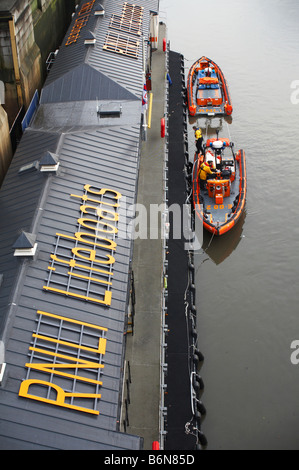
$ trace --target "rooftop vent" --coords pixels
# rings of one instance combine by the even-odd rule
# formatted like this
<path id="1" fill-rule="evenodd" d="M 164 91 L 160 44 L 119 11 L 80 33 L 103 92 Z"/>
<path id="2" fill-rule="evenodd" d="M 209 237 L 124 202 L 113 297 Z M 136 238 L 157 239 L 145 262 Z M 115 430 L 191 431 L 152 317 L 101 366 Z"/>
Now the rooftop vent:
<path id="1" fill-rule="evenodd" d="M 46 152 L 45 152 L 41 159 L 39 163 L 40 165 L 40 171 L 43 172 L 56 172 L 59 166 L 58 157 L 57 155 L 48 151 Z"/>
<path id="2" fill-rule="evenodd" d="M 110 103 L 106 104 L 102 104 L 98 106 L 97 112 L 100 116 L 101 117 L 120 117 L 120 116 L 122 112 L 122 108 L 121 104 L 117 103 Z"/>
<path id="3" fill-rule="evenodd" d="M 15 247 L 14 256 L 34 256 L 35 253 L 37 248 L 36 237 L 36 235 L 26 232 L 23 231 L 16 241 L 13 246 L 14 249 Z"/>
<path id="4" fill-rule="evenodd" d="M 90 31 L 88 31 L 85 37 L 85 39 L 84 44 L 87 45 L 92 45 L 96 43 L 96 38 L 94 34 Z"/>
<path id="5" fill-rule="evenodd" d="M 99 16 L 104 16 L 105 12 L 105 11 L 103 7 L 100 3 L 98 3 L 95 8 L 94 15 Z"/>

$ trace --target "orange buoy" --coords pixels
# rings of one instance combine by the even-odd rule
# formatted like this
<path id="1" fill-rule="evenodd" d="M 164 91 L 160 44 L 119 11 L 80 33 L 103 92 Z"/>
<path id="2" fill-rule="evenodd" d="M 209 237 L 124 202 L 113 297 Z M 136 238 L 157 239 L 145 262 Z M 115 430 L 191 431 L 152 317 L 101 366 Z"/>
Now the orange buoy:
<path id="1" fill-rule="evenodd" d="M 161 138 L 164 138 L 165 136 L 165 118 L 161 118 Z"/>
<path id="2" fill-rule="evenodd" d="M 158 450 L 160 449 L 159 444 L 159 442 L 157 441 L 153 441 L 152 446 L 152 450 Z"/>

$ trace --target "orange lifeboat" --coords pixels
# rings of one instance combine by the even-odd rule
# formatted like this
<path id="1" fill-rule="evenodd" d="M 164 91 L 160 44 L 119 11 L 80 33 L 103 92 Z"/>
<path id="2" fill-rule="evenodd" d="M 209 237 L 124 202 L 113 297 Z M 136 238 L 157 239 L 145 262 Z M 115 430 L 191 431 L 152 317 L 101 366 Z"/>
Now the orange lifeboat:
<path id="1" fill-rule="evenodd" d="M 233 110 L 231 100 L 227 83 L 223 73 L 218 65 L 210 59 L 204 56 L 203 56 L 193 64 L 189 71 L 187 81 L 187 94 L 189 114 L 190 116 L 221 115 L 231 115 Z"/>
<path id="2" fill-rule="evenodd" d="M 245 152 L 239 149 L 237 153 L 234 152 L 234 145 L 229 139 L 223 138 L 219 139 L 217 135 L 217 138 L 209 138 L 204 146 L 204 153 L 199 155 L 195 154 L 193 169 L 193 182 L 192 189 L 194 216 L 199 219 L 205 229 L 216 235 L 222 235 L 227 232 L 236 225 L 244 211 L 245 207 L 247 186 Z M 201 173 L 200 168 L 203 162 L 211 167 L 214 172 L 210 179 L 203 181 L 200 180 Z"/>

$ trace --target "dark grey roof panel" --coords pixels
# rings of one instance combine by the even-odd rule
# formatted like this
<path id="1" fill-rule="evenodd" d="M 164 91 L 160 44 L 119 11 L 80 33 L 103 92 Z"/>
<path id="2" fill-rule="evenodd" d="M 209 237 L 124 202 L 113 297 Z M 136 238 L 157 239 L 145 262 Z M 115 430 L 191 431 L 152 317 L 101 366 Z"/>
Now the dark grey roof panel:
<path id="1" fill-rule="evenodd" d="M 54 82 L 43 88 L 40 101 L 42 104 L 46 103 L 84 101 L 97 100 L 127 100 L 138 99 L 134 95 L 121 86 L 98 71 L 86 64 L 81 64 L 65 74 Z"/>
<path id="2" fill-rule="evenodd" d="M 112 301 L 109 308 L 90 302 L 86 302 L 44 290 L 50 258 L 57 240 L 56 233 L 71 235 L 78 229 L 77 219 L 80 215 L 80 202 L 70 194 L 81 194 L 85 184 L 115 189 L 121 193 L 127 204 L 134 204 L 138 176 L 140 125 L 131 125 L 117 127 L 101 127 L 83 132 L 63 133 L 60 140 L 56 139 L 49 151 L 54 152 L 59 159 L 60 167 L 56 175 L 43 178 L 43 196 L 38 203 L 39 211 L 35 213 L 34 231 L 38 248 L 35 258 L 26 261 L 19 282 L 14 305 L 11 312 L 12 324 L 10 333 L 5 343 L 7 368 L 7 374 L 14 379 L 7 381 L 0 390 L 0 405 L 5 392 L 5 409 L 0 426 L 0 435 L 3 434 L 2 445 L 12 448 L 67 449 L 140 449 L 142 438 L 118 433 L 119 401 L 123 364 L 125 311 L 127 307 L 128 284 L 132 241 L 127 238 L 116 238 L 117 247 L 112 280 Z M 36 326 L 38 310 L 65 317 L 80 320 L 106 328 L 107 344 L 102 375 L 101 398 L 99 404 L 100 414 L 97 418 L 84 412 L 79 421 L 75 412 L 27 399 L 24 412 L 24 399 L 17 396 L 21 381 L 25 378 L 29 349 Z M 36 142 L 36 136 L 47 138 L 47 133 L 25 131 L 28 138 L 20 143 L 19 152 L 25 147 L 29 151 Z M 40 159 L 49 146 L 47 140 L 47 147 L 39 146 L 39 155 L 35 148 L 34 158 Z M 8 257 L 12 260 L 13 256 L 11 251 Z M 24 433 L 27 441 L 25 446 Z"/>
<path id="3" fill-rule="evenodd" d="M 76 43 L 67 45 L 66 44 L 79 14 L 81 6 L 79 6 L 86 2 L 82 1 L 78 7 L 71 23 L 63 40 L 49 74 L 44 85 L 47 86 L 71 70 L 84 63 L 89 52 L 89 47 L 84 46 L 84 35 L 88 30 L 92 32 L 95 30 L 99 17 L 90 14 L 87 22 L 80 32 Z"/>
<path id="4" fill-rule="evenodd" d="M 143 69 L 143 43 L 148 40 L 150 19 L 150 11 L 158 12 L 159 0 L 139 0 L 131 3 L 144 8 L 141 25 L 141 35 L 136 35 L 115 30 L 109 26 L 112 15 L 120 16 L 125 2 L 115 2 L 107 0 L 102 1 L 105 12 L 104 16 L 95 16 L 94 12 L 96 8 L 95 4 L 88 18 L 86 25 L 82 28 L 78 37 L 74 43 L 68 44 L 68 40 L 75 22 L 78 18 L 80 10 L 79 6 L 48 76 L 45 85 L 45 90 L 40 101 L 44 103 L 53 100 L 58 101 L 56 93 L 51 85 L 59 79 L 66 75 L 68 76 L 68 83 L 73 95 L 73 100 L 84 99 L 81 88 L 73 88 L 72 77 L 68 73 L 84 63 L 89 65 L 96 71 L 100 72 L 115 83 L 115 87 L 111 87 L 111 94 L 116 90 L 118 97 L 121 92 L 116 86 L 117 85 L 131 93 L 137 98 L 141 99 L 142 95 L 143 83 L 142 73 Z M 108 32 L 113 32 L 137 41 L 136 58 L 108 51 L 103 49 Z M 94 45 L 88 46 L 84 44 L 85 37 L 88 32 L 94 34 L 96 41 Z M 96 86 L 98 97 L 105 94 L 105 82 L 100 80 Z M 84 90 L 84 96 L 88 94 L 88 90 Z M 91 93 L 88 99 L 93 99 Z M 49 86 L 49 92 L 45 91 Z M 94 79 L 98 80 L 95 74 Z M 77 91 L 78 96 L 74 97 Z M 113 99 L 118 99 L 116 95 Z"/>
<path id="5" fill-rule="evenodd" d="M 121 33 L 127 36 L 139 40 L 138 57 L 136 58 L 127 57 L 123 55 L 104 50 L 103 48 L 106 38 L 108 32 L 119 32 L 109 27 L 112 15 L 121 15 L 122 7 L 125 2 L 111 2 L 107 1 L 104 6 L 105 8 L 105 16 L 102 20 L 102 27 L 96 29 L 96 44 L 94 48 L 89 51 L 88 62 L 92 67 L 99 69 L 103 73 L 116 82 L 125 86 L 131 92 L 141 99 L 143 86 L 142 78 L 143 62 L 143 48 L 142 41 L 147 41 L 149 36 L 150 11 L 157 12 L 159 8 L 159 0 L 138 0 L 130 3 L 144 8 L 141 26 L 141 36 L 131 35 L 133 34 Z"/>
<path id="6" fill-rule="evenodd" d="M 40 423 L 36 422 L 35 417 L 36 411 L 28 409 L 18 409 L 15 402 L 11 401 L 11 403 L 5 406 L 0 405 L 1 420 L 5 426 L 5 434 L 2 435 L 0 428 L 0 449 L 11 450 L 29 449 L 36 450 L 40 449 L 49 450 L 53 449 L 74 450 L 104 450 L 139 450 L 142 439 L 137 440 L 136 446 L 136 436 L 132 436 L 105 429 L 100 429 L 92 424 L 92 418 L 84 424 L 74 421 L 70 422 L 61 420 L 60 426 L 57 425 L 57 419 L 43 415 L 42 405 L 35 403 L 35 406 L 40 407 Z M 46 418 L 49 425 L 49 431 L 44 431 L 42 427 L 42 420 Z M 71 436 L 69 432 L 70 425 L 72 430 Z M 23 440 L 26 435 L 26 441 Z"/>
<path id="7" fill-rule="evenodd" d="M 55 153 L 60 137 L 59 135 L 46 132 L 38 132 L 27 129 L 23 135 L 22 142 L 18 148 L 9 169 L 0 191 L 0 218 L 1 222 L 0 229 L 0 259 L 1 273 L 4 273 L 3 281 L 0 290 L 0 337 L 3 330 L 11 294 L 17 274 L 21 262 L 13 257 L 14 250 L 13 245 L 16 240 L 23 231 L 30 232 L 41 194 L 45 181 L 44 177 L 39 171 L 35 170 L 30 171 L 19 174 L 20 168 L 33 162 L 39 159 L 44 152 L 48 150 Z"/>
<path id="8" fill-rule="evenodd" d="M 35 116 L 33 123 L 31 124 L 32 128 L 48 130 L 54 132 L 68 133 L 81 130 L 84 131 L 107 127 L 122 127 L 134 124 L 140 126 L 142 101 L 119 101 L 113 100 L 111 101 L 81 101 L 45 104 L 40 105 Z M 119 117 L 109 116 L 101 117 L 97 111 L 102 105 L 107 103 L 118 104 L 123 109 Z M 130 132 L 129 126 L 127 131 Z"/>
<path id="9" fill-rule="evenodd" d="M 24 135 L 0 193 L 0 218 L 7 223 L 0 228 L 0 264 L 4 279 L 0 288 L 1 334 L 8 312 L 9 318 L 4 333 L 6 371 L 0 390 L 0 448 L 24 449 L 141 449 L 142 437 L 119 433 L 119 424 L 125 341 L 124 330 L 128 305 L 130 265 L 133 243 L 126 231 L 131 220 L 129 214 L 124 224 L 124 232 L 115 234 L 115 249 L 110 288 L 112 299 L 104 305 L 85 295 L 76 296 L 89 281 L 94 281 L 85 269 L 76 265 L 77 273 L 68 272 L 73 264 L 59 260 L 55 267 L 50 266 L 52 253 L 71 260 L 67 252 L 76 253 L 69 239 L 82 227 L 78 219 L 83 213 L 81 207 L 85 184 L 97 188 L 109 188 L 122 194 L 119 210 L 125 211 L 135 202 L 139 164 L 142 81 L 142 42 L 140 42 L 136 58 L 123 56 L 103 49 L 112 14 L 119 15 L 124 3 L 103 0 L 105 17 L 90 15 L 76 41 L 66 44 L 73 26 L 69 30 L 47 80 L 43 98 L 45 103 L 39 106 L 33 123 Z M 26 365 L 34 353 L 33 366 L 41 360 L 46 364 L 51 356 L 72 361 L 73 345 L 74 338 L 80 338 L 85 327 L 93 330 L 87 343 L 105 338 L 105 351 L 98 355 L 98 350 L 87 348 L 82 356 L 95 361 L 100 360 L 102 368 L 96 381 L 76 379 L 70 383 L 70 374 L 57 374 L 55 384 L 76 393 L 67 398 L 83 406 L 84 398 L 98 414 L 82 413 L 46 401 L 32 400 L 19 396 L 20 385 L 25 378 L 31 377 L 51 380 L 52 373 Z M 13 256 L 13 244 L 22 231 L 36 235 L 37 250 L 34 256 L 21 261 Z M 41 160 L 46 151 L 54 154 L 60 163 L 56 173 L 41 173 L 35 163 Z M 158 0 L 136 0 L 135 4 L 143 6 L 142 31 L 147 39 L 150 14 L 149 9 L 158 10 Z M 109 106 L 113 101 L 115 110 L 121 103 L 121 109 L 117 116 L 99 116 L 98 107 L 102 104 Z M 89 30 L 94 34 L 96 41 L 94 45 L 84 45 L 84 39 Z M 102 295 L 101 284 L 93 283 L 91 295 Z M 98 368 L 91 365 L 84 372 L 90 377 Z M 106 249 L 97 251 L 96 255 L 106 259 Z M 51 337 L 56 345 L 58 353 L 52 354 Z M 45 289 L 49 285 L 61 287 L 60 291 Z M 66 291 L 65 281 L 71 283 L 72 292 Z M 80 394 L 86 392 L 92 394 L 88 399 Z M 38 336 L 37 349 L 31 347 Z M 62 334 L 60 343 L 57 338 L 57 331 Z M 85 245 L 78 248 L 89 252 Z M 50 385 L 48 397 L 54 391 Z M 20 166 L 26 167 L 19 173 Z"/>

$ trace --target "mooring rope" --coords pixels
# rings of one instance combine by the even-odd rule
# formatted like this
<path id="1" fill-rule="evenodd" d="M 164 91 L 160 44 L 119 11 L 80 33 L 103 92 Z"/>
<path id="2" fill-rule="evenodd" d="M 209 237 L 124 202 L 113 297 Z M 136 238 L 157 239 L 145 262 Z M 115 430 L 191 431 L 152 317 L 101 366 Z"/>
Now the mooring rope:
<path id="1" fill-rule="evenodd" d="M 208 245 L 206 249 L 204 250 L 207 251 L 208 250 L 213 240 L 215 233 L 216 232 L 213 232 Z"/>

